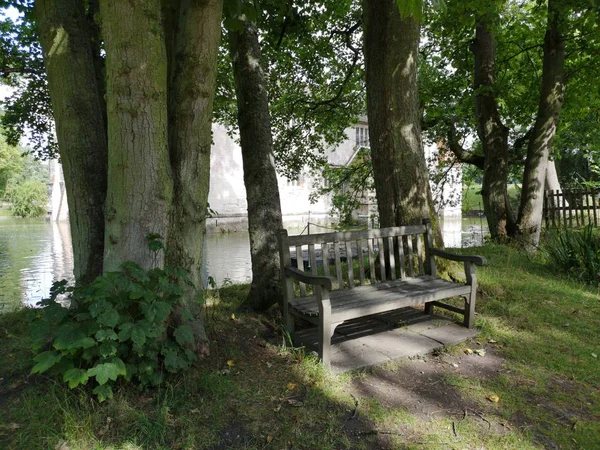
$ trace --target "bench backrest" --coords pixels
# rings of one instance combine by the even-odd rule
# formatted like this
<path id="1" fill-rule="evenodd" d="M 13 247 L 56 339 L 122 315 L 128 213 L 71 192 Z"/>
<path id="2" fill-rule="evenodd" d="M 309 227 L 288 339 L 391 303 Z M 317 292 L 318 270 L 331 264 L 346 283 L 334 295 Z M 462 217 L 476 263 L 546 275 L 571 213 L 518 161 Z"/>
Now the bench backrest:
<path id="1" fill-rule="evenodd" d="M 433 238 L 430 221 L 424 221 L 423 225 L 384 228 L 361 231 L 346 231 L 317 234 L 288 236 L 287 231 L 283 229 L 279 235 L 282 262 L 282 266 L 292 266 L 309 272 L 313 275 L 325 275 L 337 279 L 337 289 L 352 288 L 356 285 L 374 284 L 382 282 L 428 274 L 435 275 L 435 262 L 429 251 L 433 244 Z M 300 282 L 300 294 L 305 295 L 306 287 Z"/>

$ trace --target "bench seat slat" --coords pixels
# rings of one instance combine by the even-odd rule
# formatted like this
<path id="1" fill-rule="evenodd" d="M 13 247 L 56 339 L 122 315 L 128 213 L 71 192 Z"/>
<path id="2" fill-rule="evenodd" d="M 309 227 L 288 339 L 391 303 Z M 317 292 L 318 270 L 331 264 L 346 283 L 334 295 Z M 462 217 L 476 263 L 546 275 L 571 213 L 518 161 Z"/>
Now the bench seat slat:
<path id="1" fill-rule="evenodd" d="M 352 290 L 332 291 L 331 296 L 332 320 L 341 321 L 392 310 L 407 306 L 413 306 L 450 297 L 464 295 L 470 291 L 470 286 L 454 283 L 428 276 L 390 282 L 366 286 L 357 287 Z M 294 298 L 289 305 L 298 312 L 307 316 L 318 316 L 318 308 L 315 296 Z"/>

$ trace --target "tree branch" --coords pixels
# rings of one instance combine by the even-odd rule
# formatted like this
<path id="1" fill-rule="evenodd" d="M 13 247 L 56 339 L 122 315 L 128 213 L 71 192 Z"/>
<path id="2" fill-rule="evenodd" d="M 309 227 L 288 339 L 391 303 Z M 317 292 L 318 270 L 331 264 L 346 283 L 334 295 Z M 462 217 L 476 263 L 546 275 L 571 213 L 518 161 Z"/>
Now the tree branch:
<path id="1" fill-rule="evenodd" d="M 464 149 L 460 143 L 460 140 L 455 126 L 453 122 L 447 121 L 447 141 L 449 150 L 453 153 L 460 162 L 471 164 L 483 170 L 484 166 L 484 158 L 482 155 L 478 155 Z"/>
<path id="2" fill-rule="evenodd" d="M 39 69 L 20 67 L 0 67 L 0 73 L 3 77 L 7 77 L 8 75 L 12 73 L 27 74 L 42 74 L 43 72 Z"/>

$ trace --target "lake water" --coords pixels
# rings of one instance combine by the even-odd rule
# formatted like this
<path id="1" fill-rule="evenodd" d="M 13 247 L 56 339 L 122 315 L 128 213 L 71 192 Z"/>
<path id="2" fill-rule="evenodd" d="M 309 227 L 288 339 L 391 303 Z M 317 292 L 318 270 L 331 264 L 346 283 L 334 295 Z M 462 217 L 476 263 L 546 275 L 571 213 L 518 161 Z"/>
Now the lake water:
<path id="1" fill-rule="evenodd" d="M 0 310 L 24 304 L 32 306 L 48 295 L 52 282 L 62 279 L 72 279 L 73 257 L 68 222 L 52 222 L 42 219 L 18 219 L 0 216 Z M 251 269 L 248 233 L 238 232 L 236 233 L 212 233 L 206 235 L 205 244 L 203 278 L 205 285 L 210 275 L 219 286 L 225 283 L 242 283 L 251 281 Z M 455 218 L 445 220 L 443 224 L 444 238 L 447 247 L 474 246 L 480 245 L 482 241 L 482 231 L 487 234 L 487 225 L 483 219 L 483 231 L 479 219 Z M 315 227 L 311 227 L 311 232 L 318 232 Z M 295 229 L 292 233 L 302 231 Z"/>

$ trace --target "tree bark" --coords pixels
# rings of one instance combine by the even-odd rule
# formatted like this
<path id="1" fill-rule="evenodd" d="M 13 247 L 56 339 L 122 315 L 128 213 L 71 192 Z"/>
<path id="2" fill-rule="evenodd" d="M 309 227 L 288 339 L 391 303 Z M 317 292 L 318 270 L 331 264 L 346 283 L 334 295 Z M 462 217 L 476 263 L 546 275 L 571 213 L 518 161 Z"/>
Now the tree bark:
<path id="1" fill-rule="evenodd" d="M 481 20 L 477 23 L 475 39 L 472 46 L 472 51 L 475 57 L 474 86 L 476 95 L 475 108 L 478 135 L 483 147 L 484 157 L 484 169 L 482 191 L 483 202 L 491 237 L 502 241 L 507 239 L 511 227 L 507 188 L 509 166 L 508 161 L 508 130 L 503 124 L 498 110 L 494 93 L 495 71 L 495 41 L 486 21 Z"/>
<path id="2" fill-rule="evenodd" d="M 164 252 L 151 252 L 146 239 L 148 234 L 157 234 L 168 241 L 169 217 L 173 194 L 173 185 L 167 139 L 167 66 L 165 44 L 162 25 L 160 0 L 101 0 L 101 14 L 106 53 L 108 138 L 108 185 L 106 205 L 106 229 L 104 263 L 104 271 L 117 270 L 123 261 L 133 261 L 145 268 L 164 265 Z"/>
<path id="3" fill-rule="evenodd" d="M 107 181 L 107 136 L 105 126 L 101 79 L 97 78 L 94 56 L 84 4 L 82 0 L 38 0 L 35 4 L 35 12 L 40 40 L 42 46 L 55 122 L 60 154 L 64 172 L 74 256 L 74 275 L 77 283 L 88 283 L 102 273 L 103 267 L 104 232 L 104 209 Z"/>
<path id="4" fill-rule="evenodd" d="M 208 354 L 208 341 L 202 320 L 201 309 L 202 291 L 201 268 L 210 174 L 211 131 L 213 102 L 216 79 L 217 55 L 221 34 L 222 0 L 212 0 L 197 2 L 184 0 L 180 2 L 168 2 L 171 6 L 176 5 L 166 27 L 167 42 L 171 42 L 169 61 L 169 135 L 170 157 L 173 171 L 174 193 L 166 255 L 166 265 L 182 267 L 189 271 L 193 286 L 184 286 L 184 300 L 196 318 L 194 325 L 196 351 L 201 354 Z"/>
<path id="5" fill-rule="evenodd" d="M 421 114 L 418 101 L 417 67 L 420 25 L 415 16 L 401 15 L 395 0 L 365 0 L 364 7 L 365 30 L 364 43 L 366 66 L 367 106 L 369 122 L 369 134 L 380 223 L 382 227 L 421 223 L 421 219 L 432 216 L 431 196 L 421 134 Z"/>
<path id="6" fill-rule="evenodd" d="M 280 199 L 274 162 L 271 128 L 267 89 L 260 63 L 261 55 L 257 30 L 254 24 L 246 20 L 241 31 L 229 31 L 230 51 L 234 74 L 238 111 L 238 121 L 243 160 L 244 176 L 248 207 L 248 223 L 253 277 L 248 299 L 250 306 L 257 310 L 264 310 L 282 300 L 277 237 L 277 230 L 283 228 L 282 221 Z"/>
<path id="7" fill-rule="evenodd" d="M 543 194 L 550 151 L 555 135 L 559 115 L 563 102 L 565 86 L 564 72 L 565 46 L 564 36 L 562 32 L 562 24 L 565 19 L 560 14 L 558 0 L 548 0 L 548 21 L 544 44 L 543 66 L 540 99 L 537 115 L 532 137 L 529 142 L 524 173 L 518 224 L 518 232 L 526 245 L 536 247 L 539 243 L 541 230 L 543 207 Z"/>
<path id="8" fill-rule="evenodd" d="M 561 191 L 561 187 L 557 172 L 556 166 L 554 160 L 548 160 L 545 181 L 544 185 L 544 189 L 547 190 Z"/>

